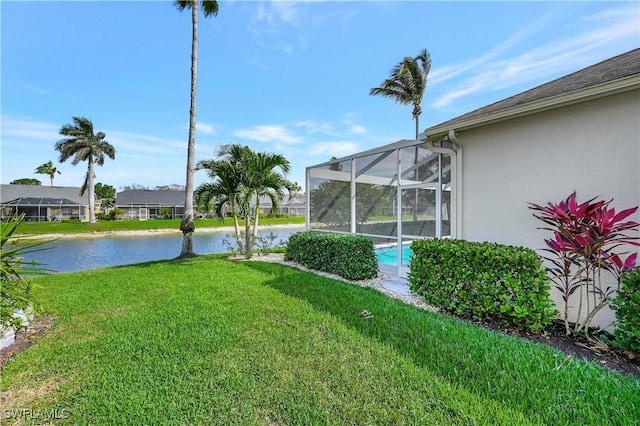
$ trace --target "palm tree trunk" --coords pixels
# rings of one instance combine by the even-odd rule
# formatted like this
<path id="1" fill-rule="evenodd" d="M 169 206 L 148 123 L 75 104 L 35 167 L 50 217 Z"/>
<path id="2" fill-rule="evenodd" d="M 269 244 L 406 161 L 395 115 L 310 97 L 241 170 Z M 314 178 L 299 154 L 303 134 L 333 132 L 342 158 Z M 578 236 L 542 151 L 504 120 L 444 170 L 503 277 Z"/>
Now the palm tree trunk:
<path id="1" fill-rule="evenodd" d="M 416 187 L 415 191 L 415 195 L 413 213 L 413 221 L 417 223 L 417 212 L 419 201 L 419 191 Z M 417 145 L 415 148 L 414 162 L 414 166 L 416 166 L 415 172 L 416 180 L 417 182 L 419 176 L 417 164 L 418 160 L 418 154 L 419 150 Z M 414 116 L 415 120 L 415 139 L 417 142 L 419 135 L 419 120 L 418 115 Z"/>
<path id="2" fill-rule="evenodd" d="M 251 238 L 252 240 L 250 221 L 251 217 L 251 213 L 249 208 L 245 216 L 245 257 L 248 259 L 252 257 Z"/>
<path id="3" fill-rule="evenodd" d="M 192 12 L 192 44 L 191 67 L 191 93 L 190 120 L 188 140 L 188 149 L 186 173 L 185 203 L 185 207 L 183 224 L 180 229 L 183 233 L 183 242 L 180 257 L 190 257 L 196 255 L 193 251 L 192 235 L 195 227 L 192 221 L 193 215 L 193 196 L 194 184 L 195 162 L 195 142 L 196 120 L 197 77 L 197 57 L 198 35 L 198 0 L 194 0 L 191 10 Z"/>
<path id="4" fill-rule="evenodd" d="M 244 254 L 244 250 L 243 246 L 239 229 L 238 216 L 234 210 L 233 214 L 234 226 L 236 242 L 241 256 L 242 255 Z"/>
<path id="5" fill-rule="evenodd" d="M 94 179 L 93 162 L 93 158 L 90 154 L 88 162 L 89 162 L 88 167 L 88 174 L 87 179 L 88 185 L 87 189 L 89 201 L 89 224 L 96 224 L 95 211 L 95 196 Z"/>
<path id="6" fill-rule="evenodd" d="M 260 210 L 259 203 L 259 198 L 257 195 L 256 201 L 255 212 L 255 216 L 253 232 L 253 242 L 255 245 L 255 239 L 257 236 L 258 227 L 259 215 L 259 208 Z"/>

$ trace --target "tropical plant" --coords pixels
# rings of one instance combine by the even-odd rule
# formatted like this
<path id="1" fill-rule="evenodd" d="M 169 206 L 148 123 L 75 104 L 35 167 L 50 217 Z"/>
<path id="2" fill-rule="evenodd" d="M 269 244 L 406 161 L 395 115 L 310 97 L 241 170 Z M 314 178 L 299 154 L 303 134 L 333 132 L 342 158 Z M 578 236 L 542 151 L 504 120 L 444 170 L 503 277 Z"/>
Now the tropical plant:
<path id="1" fill-rule="evenodd" d="M 294 192 L 297 186 L 285 178 L 290 169 L 289 161 L 283 155 L 259 152 L 255 152 L 248 147 L 237 144 L 230 144 L 220 147 L 217 153 L 219 159 L 198 162 L 198 170 L 206 170 L 213 181 L 199 186 L 195 192 L 198 205 L 201 209 L 213 208 L 214 213 L 220 220 L 224 218 L 225 208 L 229 209 L 234 221 L 234 225 L 236 240 L 240 253 L 248 258 L 252 256 L 254 246 L 256 242 L 260 211 L 260 197 L 269 197 L 272 204 L 272 211 L 276 211 L 280 200 L 284 197 L 286 190 L 289 194 Z M 245 229 L 243 233 L 240 231 L 238 217 L 244 217 Z M 254 223 L 253 232 L 251 228 L 251 219 Z M 255 204 L 252 212 L 251 203 Z"/>
<path id="2" fill-rule="evenodd" d="M 113 186 L 104 184 L 99 182 L 95 184 L 95 194 L 97 199 L 101 200 L 101 210 L 106 211 L 114 206 L 116 194 L 116 190 Z"/>
<path id="3" fill-rule="evenodd" d="M 413 105 L 412 115 L 415 122 L 415 139 L 418 140 L 419 134 L 419 117 L 422 112 L 421 104 L 427 85 L 427 79 L 431 66 L 431 59 L 427 49 L 423 49 L 416 57 L 406 57 L 391 70 L 390 77 L 384 80 L 379 87 L 370 89 L 370 95 L 378 95 L 390 98 L 403 105 Z"/>
<path id="4" fill-rule="evenodd" d="M 10 182 L 9 184 L 14 185 L 41 185 L 41 181 L 37 179 L 33 178 L 21 178 Z"/>
<path id="5" fill-rule="evenodd" d="M 219 220 L 223 220 L 228 211 L 233 218 L 235 237 L 239 252 L 243 255 L 245 251 L 239 226 L 239 218 L 246 216 L 246 205 L 241 198 L 242 173 L 244 172 L 244 158 L 250 156 L 249 147 L 235 144 L 221 146 L 217 152 L 218 160 L 203 160 L 198 163 L 197 170 L 206 170 L 212 182 L 205 183 L 196 188 L 195 195 L 199 210 L 207 212 L 211 210 Z"/>
<path id="6" fill-rule="evenodd" d="M 109 142 L 105 140 L 106 135 L 102 132 L 94 133 L 93 123 L 85 117 L 73 117 L 74 124 L 67 124 L 62 127 L 59 133 L 66 137 L 56 142 L 55 149 L 60 152 L 60 156 L 59 161 L 62 163 L 73 156 L 72 165 L 76 165 L 82 161 L 88 161 L 88 167 L 84 182 L 80 191 L 80 197 L 87 191 L 88 193 L 90 224 L 96 223 L 95 212 L 95 191 L 94 180 L 95 178 L 94 165 L 103 166 L 106 156 L 114 160 L 115 156 L 115 149 Z"/>
<path id="7" fill-rule="evenodd" d="M 158 212 L 158 217 L 164 219 L 171 219 L 172 217 L 172 212 L 171 208 L 167 207 L 161 207 Z"/>
<path id="8" fill-rule="evenodd" d="M 290 163 L 283 155 L 261 152 L 251 152 L 251 156 L 245 170 L 244 194 L 243 197 L 247 200 L 255 200 L 254 215 L 254 226 L 251 241 L 248 240 L 249 236 L 249 225 L 247 220 L 245 220 L 245 238 L 247 238 L 246 247 L 251 249 L 254 247 L 258 229 L 260 210 L 260 201 L 262 197 L 268 197 L 271 202 L 271 212 L 278 212 L 280 200 L 284 198 L 286 190 L 289 194 L 295 192 L 297 185 L 286 179 L 286 175 L 290 172 Z M 251 256 L 250 250 L 247 257 Z"/>
<path id="9" fill-rule="evenodd" d="M 35 173 L 40 174 L 45 174 L 49 176 L 50 178 L 50 186 L 53 186 L 53 180 L 55 176 L 56 173 L 61 174 L 61 172 L 54 166 L 52 161 L 48 161 L 48 162 L 41 165 L 36 168 Z"/>
<path id="10" fill-rule="evenodd" d="M 620 289 L 620 278 L 623 273 L 633 270 L 637 259 L 637 253 L 630 254 L 617 251 L 625 245 L 639 245 L 637 235 L 626 235 L 631 231 L 638 231 L 639 223 L 626 219 L 638 210 L 638 206 L 617 212 L 609 206 L 612 201 L 598 201 L 594 198 L 579 204 L 575 192 L 563 201 L 556 203 L 549 202 L 544 206 L 530 203 L 530 209 L 535 210 L 534 216 L 549 226 L 538 228 L 551 231 L 553 236 L 545 241 L 547 247 L 545 251 L 552 255 L 544 257 L 549 263 L 547 270 L 553 280 L 555 288 L 560 291 L 564 304 L 563 314 L 567 334 L 576 333 L 589 334 L 589 327 L 595 315 L 609 304 L 614 293 Z M 578 298 L 578 305 L 575 323 L 572 330 L 569 323 L 569 314 L 570 300 L 576 293 Z"/>
<path id="11" fill-rule="evenodd" d="M 185 205 L 184 218 L 180 225 L 180 229 L 183 233 L 183 240 L 181 249 L 180 258 L 196 256 L 193 250 L 192 234 L 195 230 L 195 226 L 193 222 L 193 215 L 195 160 L 196 107 L 197 87 L 197 64 L 198 42 L 198 8 L 200 3 L 205 17 L 216 16 L 218 12 L 218 3 L 214 0 L 175 0 L 174 4 L 181 12 L 186 9 L 191 9 L 192 23 L 191 70 L 191 91 L 190 118 L 187 153 L 186 181 L 185 190 Z"/>
<path id="12" fill-rule="evenodd" d="M 44 243 L 20 244 L 13 235 L 24 219 L 24 213 L 2 224 L 0 244 L 0 324 L 4 330 L 10 326 L 17 330 L 24 326 L 23 318 L 15 313 L 21 312 L 26 313 L 29 308 L 33 309 L 36 305 L 31 294 L 31 284 L 24 276 L 42 274 L 48 272 L 36 263 L 23 260 L 23 255 L 43 249 L 36 247 Z"/>
<path id="13" fill-rule="evenodd" d="M 431 66 L 431 59 L 427 49 L 422 49 L 416 57 L 404 57 L 391 71 L 390 77 L 384 80 L 379 87 L 370 89 L 370 95 L 378 95 L 393 99 L 398 103 L 404 105 L 413 105 L 412 114 L 415 124 L 415 140 L 419 139 L 419 117 L 422 112 L 421 104 L 426 89 L 428 76 Z M 419 201 L 419 189 L 414 189 L 413 210 L 414 221 L 417 221 L 417 208 Z M 417 163 L 419 150 L 416 145 L 415 152 L 415 162 Z M 418 170 L 414 171 L 417 177 Z"/>

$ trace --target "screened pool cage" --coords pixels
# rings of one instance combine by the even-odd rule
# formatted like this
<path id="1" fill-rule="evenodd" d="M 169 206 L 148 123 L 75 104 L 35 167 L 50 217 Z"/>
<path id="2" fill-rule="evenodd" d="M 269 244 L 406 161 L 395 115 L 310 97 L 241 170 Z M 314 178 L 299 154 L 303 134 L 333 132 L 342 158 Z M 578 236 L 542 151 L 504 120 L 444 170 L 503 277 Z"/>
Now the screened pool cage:
<path id="1" fill-rule="evenodd" d="M 399 276 L 407 276 L 408 264 L 406 252 L 403 261 L 402 250 L 414 239 L 450 237 L 451 201 L 451 157 L 446 154 L 431 152 L 424 141 L 402 140 L 395 143 L 306 168 L 307 210 L 306 227 L 310 230 L 326 232 L 357 234 L 371 238 L 376 246 L 395 245 L 397 249 L 397 259 L 395 273 Z"/>
<path id="2" fill-rule="evenodd" d="M 73 201 L 66 198 L 21 197 L 10 201 L 2 205 L 2 219 L 4 220 L 23 213 L 25 214 L 24 220 L 28 222 L 51 221 L 73 220 L 74 219 L 83 221 L 87 220 L 88 208 Z"/>

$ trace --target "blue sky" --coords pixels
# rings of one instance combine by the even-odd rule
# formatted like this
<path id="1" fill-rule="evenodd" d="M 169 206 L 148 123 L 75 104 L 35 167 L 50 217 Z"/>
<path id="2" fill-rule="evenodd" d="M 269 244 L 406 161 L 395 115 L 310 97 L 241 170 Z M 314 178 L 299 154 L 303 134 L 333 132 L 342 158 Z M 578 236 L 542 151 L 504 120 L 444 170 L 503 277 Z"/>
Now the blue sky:
<path id="1" fill-rule="evenodd" d="M 218 145 L 241 142 L 257 150 L 283 154 L 292 162 L 291 180 L 304 184 L 304 167 L 414 136 L 411 108 L 368 94 L 404 56 L 414 56 L 424 47 L 431 53 L 432 66 L 419 127 L 424 129 L 640 46 L 640 2 L 428 2 L 220 1 L 218 17 L 200 20 L 196 160 L 214 158 Z M 50 184 L 47 176 L 32 173 L 40 165 L 52 159 L 62 174 L 55 177 L 54 185 L 81 186 L 87 166 L 59 163 L 54 146 L 61 126 L 72 122 L 72 116 L 84 116 L 92 120 L 96 131 L 104 131 L 117 156 L 97 169 L 97 181 L 119 188 L 135 183 L 146 186 L 184 184 L 189 113 L 191 25 L 189 12 L 180 13 L 170 1 L 55 2 L 5 1 L 1 2 L 1 183 L 27 177 Z M 207 181 L 205 172 L 196 172 L 196 185 Z"/>

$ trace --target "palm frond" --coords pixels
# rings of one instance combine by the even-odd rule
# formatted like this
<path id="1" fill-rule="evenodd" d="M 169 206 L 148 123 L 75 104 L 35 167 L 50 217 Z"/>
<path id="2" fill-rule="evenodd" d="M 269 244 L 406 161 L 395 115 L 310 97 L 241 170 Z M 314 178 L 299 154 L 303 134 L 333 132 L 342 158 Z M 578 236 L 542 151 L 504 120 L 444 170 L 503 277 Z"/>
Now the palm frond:
<path id="1" fill-rule="evenodd" d="M 420 51 L 416 57 L 405 57 L 390 71 L 390 77 L 384 80 L 379 87 L 371 88 L 369 94 L 393 99 L 398 103 L 405 105 L 413 105 L 412 115 L 416 120 L 422 111 L 420 106 L 426 89 L 427 79 L 431 66 L 431 58 L 426 48 Z"/>
<path id="2" fill-rule="evenodd" d="M 218 13 L 218 5 L 217 1 L 213 0 L 200 0 L 201 8 L 205 17 L 212 16 L 210 15 L 216 16 Z M 186 9 L 191 9 L 193 6 L 194 0 L 175 0 L 174 4 L 181 12 Z"/>

